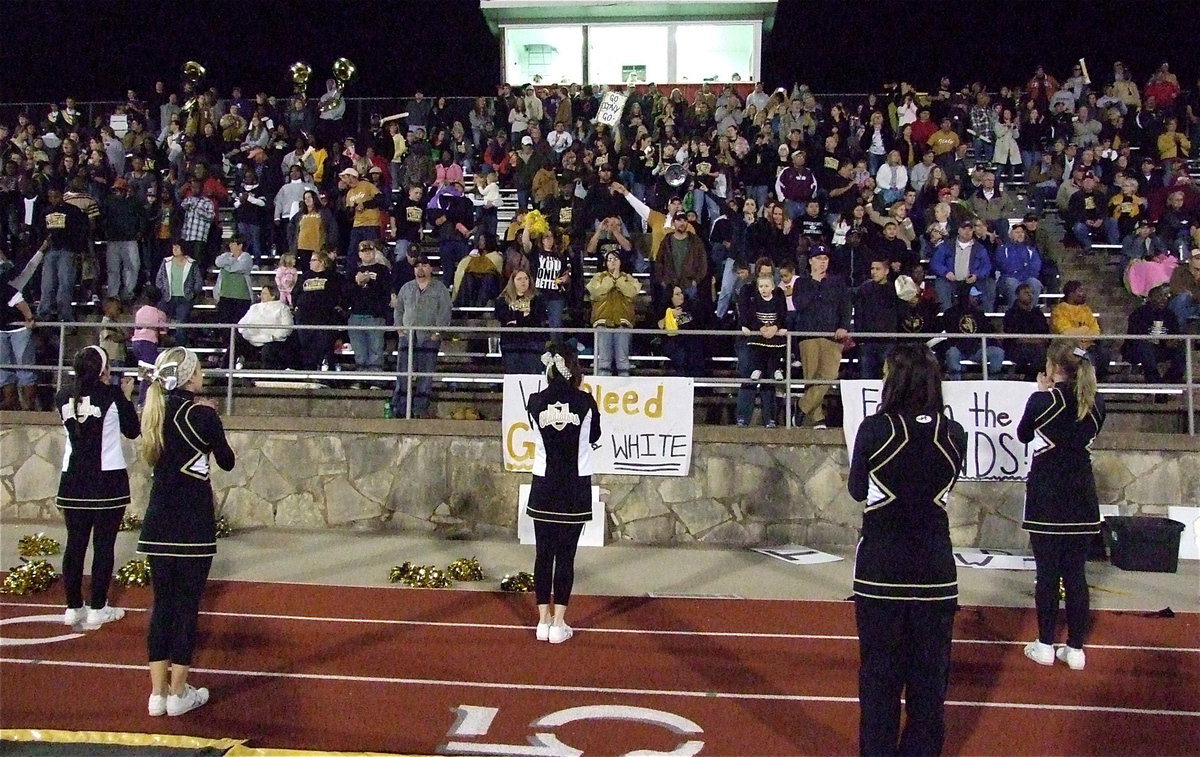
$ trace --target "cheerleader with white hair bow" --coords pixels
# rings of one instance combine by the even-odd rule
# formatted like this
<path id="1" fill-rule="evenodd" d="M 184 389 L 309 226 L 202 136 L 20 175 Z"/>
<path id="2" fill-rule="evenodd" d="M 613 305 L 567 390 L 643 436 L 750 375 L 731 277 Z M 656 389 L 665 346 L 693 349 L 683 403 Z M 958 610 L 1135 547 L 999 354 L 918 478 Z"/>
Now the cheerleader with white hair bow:
<path id="1" fill-rule="evenodd" d="M 592 518 L 591 495 L 592 451 L 597 444 L 601 432 L 598 408 L 592 395 L 581 390 L 582 370 L 574 350 L 551 343 L 542 358 L 549 386 L 529 397 L 526 408 L 535 439 L 533 479 L 526 511 L 534 523 L 536 550 L 534 569 L 534 586 L 539 615 L 536 633 L 537 640 L 558 644 L 572 637 L 573 631 L 564 619 L 573 587 L 575 554 L 584 524 Z"/>
<path id="2" fill-rule="evenodd" d="M 153 483 L 137 551 L 148 556 L 154 597 L 147 642 L 152 689 L 148 703 L 149 715 L 181 715 L 208 702 L 208 690 L 187 684 L 195 642 L 199 602 L 216 550 L 216 525 L 209 459 L 211 455 L 222 469 L 231 471 L 235 462 L 214 403 L 195 398 L 204 381 L 196 353 L 176 346 L 161 353 L 154 364 L 142 420 L 142 453 L 153 469 Z"/>
<path id="3" fill-rule="evenodd" d="M 130 485 L 121 437 L 136 439 L 139 434 L 138 418 L 131 397 L 134 386 L 132 378 L 123 378 L 119 389 L 111 384 L 107 352 L 93 345 L 81 349 L 73 359 L 74 385 L 58 392 L 54 402 L 67 436 L 56 504 L 63 514 L 67 530 L 67 542 L 63 558 L 63 576 L 67 602 L 63 623 L 72 626 L 82 624 L 91 629 L 124 616 L 123 610 L 107 605 L 107 596 L 113 570 L 115 541 L 126 507 L 130 502 Z M 90 607 L 83 604 L 82 583 L 84 563 L 89 541 L 93 544 Z"/>

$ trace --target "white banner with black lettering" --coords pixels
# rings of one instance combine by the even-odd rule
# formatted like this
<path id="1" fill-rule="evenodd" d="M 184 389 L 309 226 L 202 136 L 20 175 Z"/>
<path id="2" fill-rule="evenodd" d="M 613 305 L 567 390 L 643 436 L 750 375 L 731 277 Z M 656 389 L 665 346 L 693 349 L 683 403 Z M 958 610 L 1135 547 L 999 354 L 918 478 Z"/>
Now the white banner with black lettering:
<path id="1" fill-rule="evenodd" d="M 611 126 L 616 126 L 619 122 L 628 96 L 620 92 L 610 91 L 604 94 L 597 112 L 596 121 Z"/>
<path id="2" fill-rule="evenodd" d="M 600 410 L 602 436 L 593 456 L 595 473 L 629 475 L 684 476 L 689 474 L 692 452 L 693 382 L 691 378 L 663 377 L 617 377 L 587 376 L 581 388 L 593 395 Z M 510 471 L 531 471 L 534 457 L 534 439 L 525 408 L 529 396 L 545 387 L 545 378 L 538 375 L 505 375 L 502 410 L 502 443 L 504 468 Z"/>
<path id="3" fill-rule="evenodd" d="M 962 480 L 997 481 L 1019 481 L 1026 479 L 1031 454 L 1027 446 L 1016 439 L 1016 428 L 1022 416 L 1029 397 L 1036 389 L 1036 384 L 1011 381 L 958 381 L 943 383 L 943 397 L 946 413 L 961 424 L 967 432 L 968 443 Z M 844 412 L 844 435 L 851 454 L 859 425 L 866 416 L 875 413 L 880 402 L 882 382 L 875 380 L 847 380 L 840 383 Z"/>

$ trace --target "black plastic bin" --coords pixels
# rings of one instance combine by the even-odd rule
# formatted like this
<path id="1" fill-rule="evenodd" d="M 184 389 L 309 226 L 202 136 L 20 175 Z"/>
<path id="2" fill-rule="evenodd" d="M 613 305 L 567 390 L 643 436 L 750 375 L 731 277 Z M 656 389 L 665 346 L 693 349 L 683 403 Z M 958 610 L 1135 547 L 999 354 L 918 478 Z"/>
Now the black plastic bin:
<path id="1" fill-rule="evenodd" d="M 1104 532 L 1111 563 L 1122 570 L 1177 573 L 1181 535 L 1185 528 L 1184 524 L 1167 518 L 1138 516 L 1111 516 L 1106 518 Z"/>

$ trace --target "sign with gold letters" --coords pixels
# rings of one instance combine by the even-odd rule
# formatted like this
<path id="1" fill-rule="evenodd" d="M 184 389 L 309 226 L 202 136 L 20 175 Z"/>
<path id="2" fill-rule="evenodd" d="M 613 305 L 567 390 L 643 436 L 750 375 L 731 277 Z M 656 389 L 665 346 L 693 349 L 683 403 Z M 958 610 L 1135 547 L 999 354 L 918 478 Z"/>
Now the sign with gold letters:
<path id="1" fill-rule="evenodd" d="M 685 476 L 689 474 L 692 451 L 693 403 L 694 390 L 692 378 L 650 377 L 585 376 L 581 389 L 593 395 L 599 408 L 602 433 L 598 448 L 592 453 L 595 473 L 627 475 Z M 502 444 L 505 470 L 532 471 L 536 441 L 525 409 L 529 396 L 546 387 L 545 377 L 538 375 L 507 375 L 504 380 L 502 420 L 503 435 Z"/>

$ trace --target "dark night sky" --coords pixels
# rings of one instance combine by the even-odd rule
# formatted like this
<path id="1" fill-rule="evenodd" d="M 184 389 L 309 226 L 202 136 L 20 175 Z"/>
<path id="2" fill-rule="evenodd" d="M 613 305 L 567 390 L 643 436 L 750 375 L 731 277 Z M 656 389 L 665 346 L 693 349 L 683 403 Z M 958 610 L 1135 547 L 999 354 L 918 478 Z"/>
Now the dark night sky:
<path id="1" fill-rule="evenodd" d="M 176 78 L 181 62 L 194 58 L 208 67 L 212 84 L 225 91 L 234 83 L 279 94 L 289 91 L 286 67 L 301 57 L 315 67 L 310 94 L 318 91 L 333 59 L 344 55 L 356 63 L 361 77 L 351 86 L 350 96 L 400 96 L 421 85 L 428 94 L 464 95 L 489 93 L 499 76 L 499 42 L 490 34 L 475 0 L 179 0 L 0 0 L 0 14 L 23 22 L 8 23 L 0 47 L 0 101 L 42 101 L 71 94 L 82 100 L 123 98 L 126 82 L 144 92 L 156 77 Z M 942 72 L 958 83 L 975 77 L 991 85 L 1025 81 L 1039 60 L 1060 77 L 1079 56 L 1087 56 L 1091 73 L 1098 79 L 1107 76 L 1116 57 L 1123 59 L 1142 82 L 1165 55 L 1186 88 L 1195 82 L 1200 56 L 1195 54 L 1196 12 L 1192 0 L 1148 0 L 1122 3 L 1082 0 L 780 0 L 774 32 L 764 43 L 764 77 L 771 86 L 802 79 L 819 91 L 866 91 L 885 79 L 908 77 L 922 90 L 931 87 Z M 1137 23 L 1125 17 L 1135 11 Z"/>

